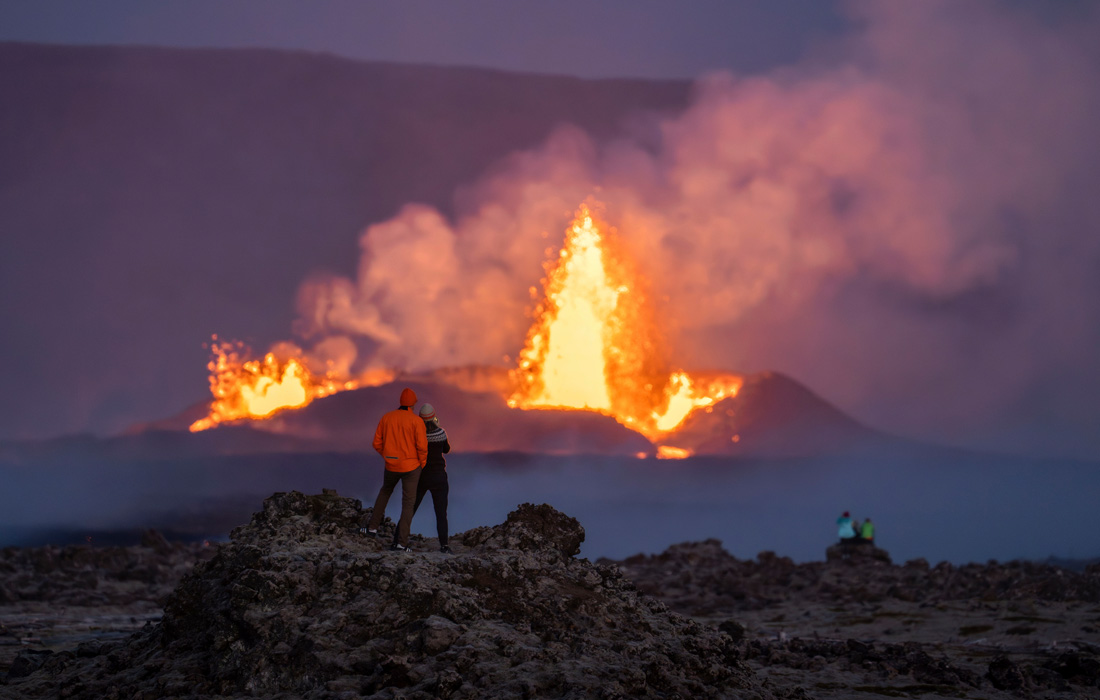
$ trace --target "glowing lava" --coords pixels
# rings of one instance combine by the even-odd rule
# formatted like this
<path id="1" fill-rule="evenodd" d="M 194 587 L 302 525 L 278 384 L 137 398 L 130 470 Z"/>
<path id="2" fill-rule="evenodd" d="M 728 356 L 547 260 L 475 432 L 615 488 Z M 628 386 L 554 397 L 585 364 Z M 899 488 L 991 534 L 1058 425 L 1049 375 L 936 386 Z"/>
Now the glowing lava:
<path id="1" fill-rule="evenodd" d="M 280 410 L 305 406 L 313 400 L 339 391 L 356 388 L 361 383 L 355 380 L 340 380 L 331 376 L 317 376 L 311 372 L 300 358 L 281 359 L 269 352 L 262 359 L 242 360 L 243 347 L 240 343 L 216 342 L 211 347 L 213 357 L 209 363 L 211 392 L 214 398 L 207 416 L 194 422 L 189 428 L 193 432 L 208 429 L 221 423 L 245 419 L 260 419 L 268 417 Z"/>
<path id="2" fill-rule="evenodd" d="M 538 305 L 516 368 L 511 373 L 512 391 L 508 405 L 525 409 L 579 409 L 603 412 L 657 444 L 657 458 L 676 459 L 690 456 L 690 451 L 668 443 L 690 412 L 739 393 L 742 377 L 724 374 L 690 375 L 667 365 L 661 335 L 647 295 L 645 280 L 633 267 L 629 257 L 620 251 L 615 230 L 599 223 L 587 206 L 581 206 L 558 256 L 547 263 L 543 301 Z M 208 415 L 190 425 L 191 431 L 204 430 L 225 422 L 264 419 L 282 410 L 303 407 L 315 399 L 341 391 L 393 381 L 392 371 L 350 379 L 332 373 L 316 374 L 301 357 L 281 357 L 269 352 L 261 359 L 243 359 L 248 354 L 240 343 L 213 343 L 209 366 L 212 397 Z"/>
<path id="3" fill-rule="evenodd" d="M 682 459 L 688 457 L 692 454 L 691 450 L 672 446 L 662 445 L 663 446 L 658 446 L 656 455 L 657 459 Z"/>
<path id="4" fill-rule="evenodd" d="M 643 278 L 632 268 L 626 255 L 616 253 L 615 231 L 599 225 L 587 206 L 582 205 L 566 236 L 566 240 L 557 260 L 548 264 L 543 300 L 535 310 L 535 319 L 513 376 L 516 388 L 508 404 L 523 408 L 566 408 L 595 410 L 607 414 L 655 441 L 675 430 L 692 411 L 738 393 L 742 378 L 725 374 L 700 383 L 683 371 L 671 371 L 665 364 L 660 334 L 647 297 Z M 690 455 L 689 451 L 666 447 L 661 456 L 677 459 Z"/>
<path id="5" fill-rule="evenodd" d="M 529 332 L 526 346 L 520 354 L 520 378 L 527 392 L 513 398 L 519 405 L 583 408 L 610 411 L 612 407 L 611 393 L 607 386 L 608 358 L 605 353 L 605 338 L 615 336 L 617 325 L 614 316 L 620 297 L 630 291 L 628 286 L 612 279 L 604 263 L 600 234 L 586 208 L 572 225 L 558 264 L 549 274 L 546 287 L 546 300 L 537 312 L 538 319 Z"/>

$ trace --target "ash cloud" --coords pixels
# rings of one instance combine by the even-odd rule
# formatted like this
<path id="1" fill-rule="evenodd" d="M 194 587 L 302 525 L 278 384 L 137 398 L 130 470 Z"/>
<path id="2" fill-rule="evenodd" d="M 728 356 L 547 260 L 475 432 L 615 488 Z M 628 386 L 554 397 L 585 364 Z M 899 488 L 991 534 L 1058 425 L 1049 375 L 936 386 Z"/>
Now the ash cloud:
<path id="1" fill-rule="evenodd" d="M 599 142 L 576 128 L 563 126 L 539 149 L 514 155 L 460 196 L 455 220 L 416 203 L 362 233 L 358 275 L 313 277 L 300 288 L 298 332 L 309 344 L 340 336 L 363 350 L 356 367 L 503 363 L 521 347 L 545 259 L 557 247 L 576 205 L 590 196 L 598 200 L 650 282 L 676 366 L 749 371 L 773 368 L 793 375 L 869 424 L 901 434 L 968 445 L 1100 454 L 1100 372 L 1093 358 L 1100 336 L 1100 207 L 1094 194 L 1100 184 L 1100 40 L 1100 14 L 1093 7 L 1052 19 L 1004 2 L 853 3 L 849 9 L 860 31 L 801 64 L 763 76 L 710 75 L 699 82 L 689 110 L 612 142 Z"/>

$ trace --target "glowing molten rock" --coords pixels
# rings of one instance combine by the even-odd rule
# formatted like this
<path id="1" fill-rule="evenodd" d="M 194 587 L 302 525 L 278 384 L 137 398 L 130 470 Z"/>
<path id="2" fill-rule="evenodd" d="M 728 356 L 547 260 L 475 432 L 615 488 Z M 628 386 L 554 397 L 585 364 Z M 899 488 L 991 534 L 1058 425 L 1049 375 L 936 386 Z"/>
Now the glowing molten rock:
<path id="1" fill-rule="evenodd" d="M 695 410 L 736 395 L 743 384 L 740 376 L 712 373 L 696 376 L 671 368 L 666 361 L 661 336 L 648 297 L 644 278 L 632 267 L 629 257 L 618 251 L 615 230 L 601 226 L 584 205 L 569 229 L 561 253 L 547 264 L 543 301 L 535 308 L 534 319 L 510 381 L 509 407 L 525 409 L 574 409 L 595 411 L 612 417 L 657 445 L 658 458 L 675 459 L 691 456 L 691 450 L 668 444 L 678 427 Z M 301 357 L 280 357 L 270 352 L 261 359 L 243 359 L 244 348 L 238 343 L 215 343 L 209 365 L 212 400 L 209 415 L 189 426 L 194 432 L 232 421 L 264 419 L 281 410 L 302 407 L 314 400 L 337 392 L 392 381 L 393 372 L 349 380 L 334 373 L 315 374 Z"/>
<path id="2" fill-rule="evenodd" d="M 692 454 L 691 450 L 683 448 L 662 445 L 658 447 L 656 455 L 657 459 L 684 459 Z"/>
<path id="3" fill-rule="evenodd" d="M 741 377 L 722 375 L 701 383 L 682 371 L 671 371 L 665 363 L 660 334 L 649 304 L 643 279 L 630 265 L 627 256 L 616 253 L 615 229 L 604 232 L 587 207 L 583 205 L 571 226 L 558 259 L 548 265 L 543 301 L 539 304 L 513 379 L 516 387 L 508 404 L 522 408 L 587 409 L 605 413 L 656 442 L 673 430 L 694 410 L 736 394 L 742 383 Z M 668 447 L 661 456 L 688 457 L 687 451 Z"/>
<path id="4" fill-rule="evenodd" d="M 280 359 L 273 353 L 268 353 L 261 359 L 243 360 L 241 356 L 244 349 L 239 343 L 215 343 L 212 348 L 213 357 L 209 363 L 211 391 L 214 397 L 208 416 L 193 423 L 189 428 L 193 432 L 208 429 L 221 423 L 245 419 L 260 419 L 268 417 L 281 409 L 304 407 L 313 400 L 339 391 L 356 388 L 360 384 L 354 380 L 341 380 L 328 376 L 318 376 L 312 373 L 299 358 Z"/>

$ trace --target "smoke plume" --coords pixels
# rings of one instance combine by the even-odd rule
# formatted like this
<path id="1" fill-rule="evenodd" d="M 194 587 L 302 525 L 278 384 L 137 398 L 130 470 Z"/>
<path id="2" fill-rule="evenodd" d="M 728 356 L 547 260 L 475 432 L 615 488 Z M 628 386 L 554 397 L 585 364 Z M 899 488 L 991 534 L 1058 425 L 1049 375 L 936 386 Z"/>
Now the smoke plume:
<path id="1" fill-rule="evenodd" d="M 426 206 L 408 204 L 394 218 L 365 229 L 357 278 L 317 276 L 302 284 L 296 330 L 307 345 L 321 343 L 330 360 L 360 370 L 375 367 L 423 368 L 463 364 L 504 364 L 523 344 L 533 293 L 577 206 L 589 197 L 597 200 L 650 281 L 674 365 L 686 368 L 787 371 L 871 425 L 913 436 L 974 445 L 1100 453 L 1100 370 L 1093 359 L 1100 335 L 1100 202 L 1100 131 L 1100 14 L 1089 8 L 1051 19 L 1002 2 L 944 2 L 852 4 L 855 33 L 800 64 L 763 76 L 711 75 L 699 81 L 692 106 L 679 116 L 641 126 L 614 142 L 599 143 L 576 128 L 561 126 L 541 149 L 514 155 L 459 195 L 455 221 Z"/>

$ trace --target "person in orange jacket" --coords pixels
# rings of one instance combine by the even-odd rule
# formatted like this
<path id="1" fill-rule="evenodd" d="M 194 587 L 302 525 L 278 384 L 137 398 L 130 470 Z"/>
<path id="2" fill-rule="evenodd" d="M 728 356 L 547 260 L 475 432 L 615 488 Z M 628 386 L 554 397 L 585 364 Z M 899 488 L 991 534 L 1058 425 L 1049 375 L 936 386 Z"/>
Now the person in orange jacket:
<path id="1" fill-rule="evenodd" d="M 423 403 L 418 414 L 425 424 L 428 443 L 428 458 L 417 483 L 417 495 L 414 507 L 414 515 L 427 493 L 431 493 L 435 512 L 440 551 L 448 554 L 452 553 L 448 543 L 448 525 L 447 514 L 449 487 L 445 456 L 451 449 L 446 431 L 440 425 L 433 406 L 428 403 Z M 395 530 L 393 537 L 393 544 L 398 543 L 398 534 Z"/>
<path id="2" fill-rule="evenodd" d="M 366 529 L 366 535 L 375 536 L 384 516 L 387 503 L 398 482 L 402 483 L 402 507 L 398 527 L 398 541 L 390 548 L 399 551 L 407 551 L 411 521 L 415 510 L 418 480 L 427 458 L 428 451 L 425 422 L 412 410 L 418 400 L 415 392 L 408 387 L 401 392 L 399 408 L 384 414 L 378 424 L 372 446 L 384 458 L 385 466 L 382 486 L 375 501 L 372 516 Z"/>

